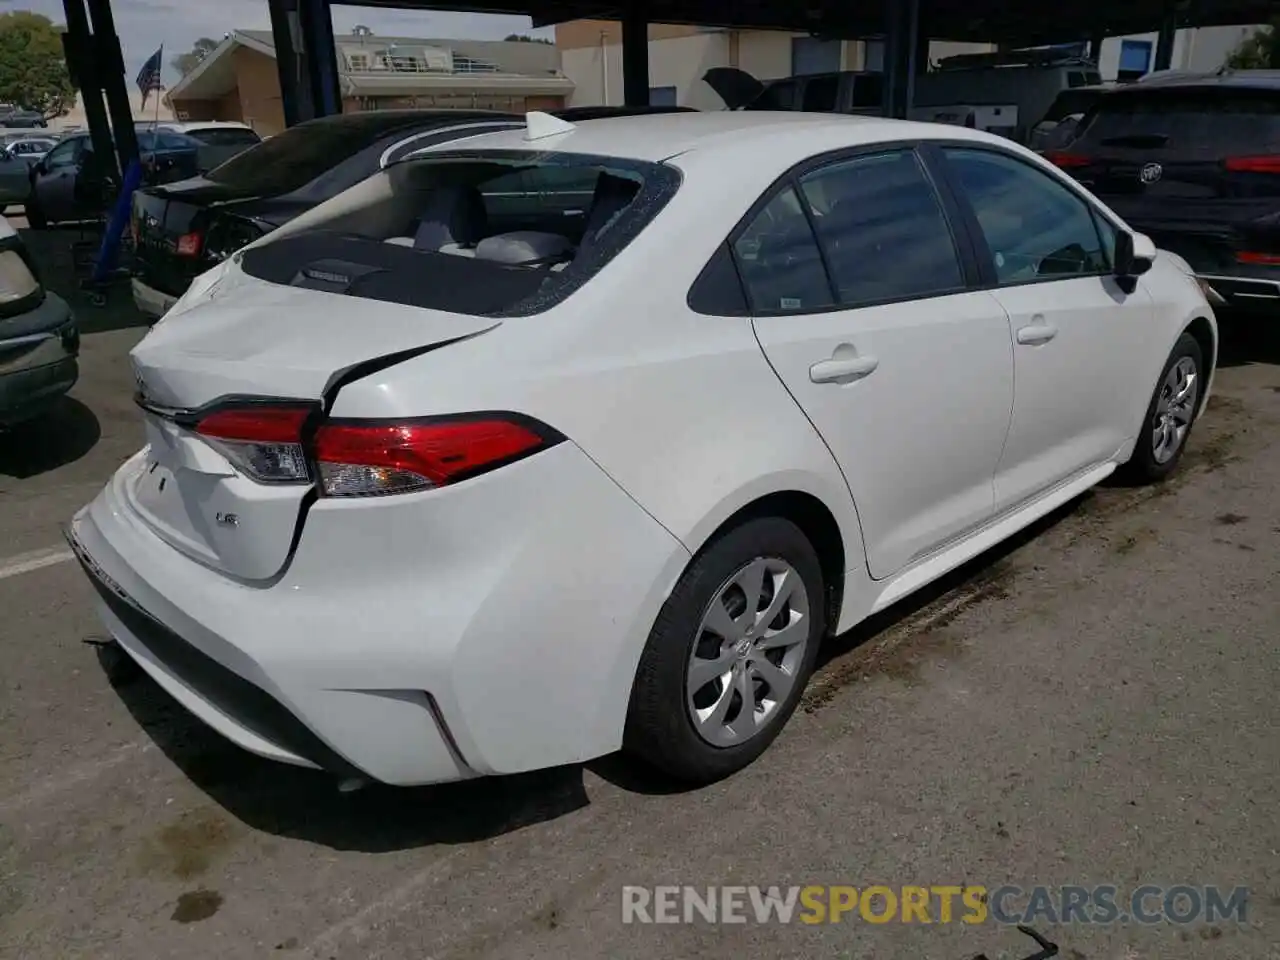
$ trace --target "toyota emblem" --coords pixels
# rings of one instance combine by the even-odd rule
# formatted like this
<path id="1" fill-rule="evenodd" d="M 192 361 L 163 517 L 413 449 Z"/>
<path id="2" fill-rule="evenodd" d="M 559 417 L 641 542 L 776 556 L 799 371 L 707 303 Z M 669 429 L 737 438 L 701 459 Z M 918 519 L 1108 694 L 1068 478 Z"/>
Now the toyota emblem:
<path id="1" fill-rule="evenodd" d="M 1158 163 L 1148 163 L 1141 168 L 1140 175 L 1140 180 L 1146 184 L 1153 184 L 1161 179 L 1163 171 L 1162 165 Z"/>

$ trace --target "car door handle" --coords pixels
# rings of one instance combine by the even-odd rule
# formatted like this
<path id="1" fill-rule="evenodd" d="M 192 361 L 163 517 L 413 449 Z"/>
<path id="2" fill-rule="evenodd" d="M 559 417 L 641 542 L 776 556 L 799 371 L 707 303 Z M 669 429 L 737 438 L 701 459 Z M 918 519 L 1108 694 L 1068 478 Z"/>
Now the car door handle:
<path id="1" fill-rule="evenodd" d="M 874 372 L 878 365 L 877 358 L 866 356 L 856 356 L 845 358 L 833 358 L 817 362 L 810 367 L 810 379 L 814 384 L 831 383 L 845 384 L 860 379 Z"/>
<path id="2" fill-rule="evenodd" d="M 1053 339 L 1058 333 L 1057 327 L 1052 324 L 1044 322 L 1038 322 L 1019 328 L 1016 333 L 1017 343 L 1025 345 L 1038 345 L 1046 343 Z"/>

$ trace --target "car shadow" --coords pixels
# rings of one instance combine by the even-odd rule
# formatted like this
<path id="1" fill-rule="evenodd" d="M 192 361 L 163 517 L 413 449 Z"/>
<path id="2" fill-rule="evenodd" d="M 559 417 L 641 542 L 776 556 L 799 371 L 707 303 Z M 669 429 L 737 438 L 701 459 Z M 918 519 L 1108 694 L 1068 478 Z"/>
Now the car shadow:
<path id="1" fill-rule="evenodd" d="M 202 791 L 240 821 L 263 832 L 343 850 L 375 853 L 481 841 L 566 815 L 589 805 L 580 764 L 520 775 L 489 778 L 426 787 L 400 788 L 371 784 L 349 794 L 338 791 L 339 779 L 331 774 L 267 760 L 240 749 L 193 717 L 113 644 L 96 645 L 99 663 L 127 709 L 155 744 Z"/>
<path id="2" fill-rule="evenodd" d="M 96 300 L 82 286 L 81 280 L 89 275 L 100 241 L 100 230 L 73 225 L 57 226 L 42 230 L 23 228 L 18 230 L 41 275 L 41 279 L 46 288 L 64 299 L 71 306 L 82 334 L 91 334 L 147 326 L 151 321 L 134 306 L 128 278 L 116 279 L 102 289 L 102 300 Z"/>
<path id="3" fill-rule="evenodd" d="M 1280 315 L 1267 315 L 1257 311 L 1252 312 L 1223 310 L 1218 313 L 1219 338 L 1220 342 L 1217 366 L 1223 368 L 1257 364 L 1280 365 L 1280 328 L 1276 321 Z"/>
<path id="4" fill-rule="evenodd" d="M 19 479 L 28 479 L 77 461 L 88 453 L 97 443 L 101 435 L 101 426 L 93 410 L 74 398 L 65 395 L 54 402 L 49 410 L 34 419 L 17 424 L 7 430 L 0 430 L 0 474 Z"/>

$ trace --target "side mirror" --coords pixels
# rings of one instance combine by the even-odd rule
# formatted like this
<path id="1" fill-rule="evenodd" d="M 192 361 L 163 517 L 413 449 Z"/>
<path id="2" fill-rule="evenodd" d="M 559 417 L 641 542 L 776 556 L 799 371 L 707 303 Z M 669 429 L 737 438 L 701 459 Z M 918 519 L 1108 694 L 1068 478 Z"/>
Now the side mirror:
<path id="1" fill-rule="evenodd" d="M 1146 235 L 1123 230 L 1117 232 L 1115 251 L 1114 274 L 1120 278 L 1135 278 L 1151 269 L 1157 254 L 1157 249 L 1153 241 Z"/>

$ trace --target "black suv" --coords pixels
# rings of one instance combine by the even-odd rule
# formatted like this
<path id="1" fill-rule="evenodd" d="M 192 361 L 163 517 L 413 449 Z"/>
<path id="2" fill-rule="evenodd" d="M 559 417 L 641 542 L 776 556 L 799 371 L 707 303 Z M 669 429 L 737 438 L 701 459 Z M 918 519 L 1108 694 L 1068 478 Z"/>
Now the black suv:
<path id="1" fill-rule="evenodd" d="M 1197 273 L 1232 305 L 1280 309 L 1280 71 L 1238 71 L 1209 75 L 1157 78 L 1113 89 L 1082 119 L 1076 137 L 1062 149 L 1045 151 L 1044 156 L 1074 176 L 1138 230 L 1150 236 L 1158 246 L 1183 256 Z"/>

